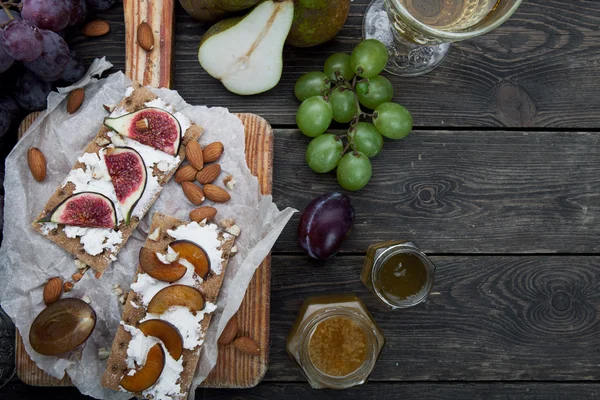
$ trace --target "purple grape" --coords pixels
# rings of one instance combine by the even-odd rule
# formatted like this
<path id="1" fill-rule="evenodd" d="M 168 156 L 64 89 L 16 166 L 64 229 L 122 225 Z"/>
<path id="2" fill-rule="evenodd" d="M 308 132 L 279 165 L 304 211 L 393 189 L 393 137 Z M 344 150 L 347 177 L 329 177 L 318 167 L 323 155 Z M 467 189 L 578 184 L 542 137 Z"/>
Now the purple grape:
<path id="1" fill-rule="evenodd" d="M 354 223 L 355 215 L 354 209 L 348 196 L 338 193 L 329 193 L 316 198 L 305 208 L 300 217 L 300 221 L 298 229 L 298 237 L 300 245 L 305 252 L 314 259 L 324 260 L 331 257 L 337 253 L 346 237 L 349 235 Z"/>
<path id="2" fill-rule="evenodd" d="M 6 51 L 3 45 L 0 42 L 0 73 L 4 72 L 9 69 L 12 65 L 14 61 L 14 58 L 9 55 Z"/>
<path id="3" fill-rule="evenodd" d="M 8 54 L 15 59 L 21 61 L 30 61 L 34 60 L 40 56 L 43 50 L 43 38 L 40 30 L 29 22 L 24 20 L 13 20 L 4 28 L 1 42 Z"/>
<path id="4" fill-rule="evenodd" d="M 50 84 L 39 79 L 33 73 L 26 71 L 17 81 L 15 91 L 15 95 L 18 103 L 21 107 L 31 111 L 36 111 L 45 109 L 47 104 L 47 95 L 51 92 L 52 88 Z"/>
<path id="5" fill-rule="evenodd" d="M 66 0 L 68 7 L 70 10 L 70 15 L 69 19 L 68 26 L 72 26 L 81 23 L 85 20 L 87 13 L 87 8 L 85 0 Z"/>
<path id="6" fill-rule="evenodd" d="M 6 9 L 2 8 L 0 8 L 0 26 L 9 22 L 13 19 L 16 20 L 22 20 L 20 13 L 12 10 L 7 11 Z M 12 19 L 9 17 L 8 12 L 10 12 Z"/>
<path id="7" fill-rule="evenodd" d="M 11 119 L 9 113 L 6 109 L 2 108 L 0 108 L 0 138 L 2 138 L 6 133 L 10 127 L 11 123 Z"/>
<path id="8" fill-rule="evenodd" d="M 74 51 L 71 51 L 71 57 L 62 74 L 61 79 L 67 84 L 72 84 L 80 80 L 84 76 L 86 69 L 82 62 L 78 59 Z"/>
<path id="9" fill-rule="evenodd" d="M 40 28 L 55 31 L 59 31 L 65 28 L 69 22 L 70 18 L 69 2 L 62 0 L 22 0 L 22 8 L 21 13 L 23 18 L 30 21 Z"/>
<path id="10" fill-rule="evenodd" d="M 107 10 L 114 6 L 116 4 L 116 0 L 86 0 L 88 6 L 96 10 Z"/>
<path id="11" fill-rule="evenodd" d="M 60 75 L 64 70 L 70 59 L 70 54 L 69 49 L 66 43 L 57 33 L 47 30 L 39 30 L 43 38 L 43 52 L 38 58 L 32 61 L 23 63 L 27 68 L 41 78 L 46 79 L 60 78 Z"/>

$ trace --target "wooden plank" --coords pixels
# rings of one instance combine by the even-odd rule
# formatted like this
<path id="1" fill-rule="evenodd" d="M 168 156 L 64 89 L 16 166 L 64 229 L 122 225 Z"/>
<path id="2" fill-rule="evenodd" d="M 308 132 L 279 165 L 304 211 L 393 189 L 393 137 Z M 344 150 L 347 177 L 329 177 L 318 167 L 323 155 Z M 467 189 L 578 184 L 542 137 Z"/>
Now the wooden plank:
<path id="1" fill-rule="evenodd" d="M 599 383 L 555 383 L 551 382 L 501 383 L 445 383 L 441 384 L 423 383 L 388 383 L 370 382 L 361 387 L 338 391 L 324 390 L 314 390 L 306 383 L 269 383 L 264 383 L 253 389 L 239 390 L 217 390 L 213 389 L 197 390 L 195 398 L 220 400 L 225 399 L 248 400 L 276 399 L 295 400 L 346 400 L 363 399 L 394 400 L 398 399 L 413 400 L 425 399 L 434 400 L 536 400 L 596 399 L 600 388 Z M 34 398 L 42 398 L 46 400 L 69 400 L 92 399 L 91 397 L 81 395 L 75 388 L 57 388 L 47 389 L 26 386 L 20 383 L 9 383 L 3 390 L 3 400 L 18 400 Z"/>
<path id="2" fill-rule="evenodd" d="M 220 348 L 219 359 L 217 364 L 202 386 L 211 387 L 248 388 L 258 384 L 267 371 L 270 327 L 269 322 L 270 310 L 271 260 L 269 255 L 258 268 L 250 283 L 238 313 L 240 332 L 256 340 L 262 348 L 267 349 L 257 357 L 243 354 L 230 346 Z M 252 173 L 258 177 L 261 193 L 267 195 L 272 193 L 273 181 L 273 147 L 274 135 L 269 123 L 261 117 L 251 114 L 237 114 L 245 126 L 245 135 L 246 161 Z M 69 376 L 59 380 L 39 369 L 26 352 L 20 334 L 16 335 L 16 362 L 17 374 L 22 381 L 35 386 L 72 386 Z M 40 113 L 33 113 L 26 117 L 19 128 L 18 137 L 22 136 Z"/>
<path id="3" fill-rule="evenodd" d="M 358 280 L 364 256 L 339 256 L 325 263 L 312 262 L 308 257 L 273 255 L 273 281 L 271 305 L 271 350 L 270 367 L 264 381 L 305 381 L 300 370 L 285 351 L 285 339 L 300 307 L 305 298 L 312 295 L 350 292 L 355 293 L 363 300 L 382 330 L 387 341 L 371 377 L 373 381 L 600 381 L 600 357 L 600 257 L 572 256 L 451 256 L 431 257 L 436 266 L 436 281 L 432 294 L 425 303 L 409 309 L 390 311 Z"/>
<path id="4" fill-rule="evenodd" d="M 354 229 L 342 248 L 342 252 L 364 252 L 371 243 L 398 238 L 415 240 L 426 252 L 443 253 L 599 253 L 600 217 L 600 133 L 529 132 L 507 131 L 486 132 L 417 131 L 401 142 L 386 141 L 382 153 L 373 160 L 373 176 L 370 184 L 360 191 L 351 194 L 357 217 Z M 315 197 L 327 192 L 341 190 L 334 173 L 320 175 L 311 171 L 305 161 L 305 150 L 310 140 L 295 130 L 276 130 L 274 198 L 279 207 L 291 206 L 301 210 Z M 295 214 L 273 250 L 279 252 L 299 251 L 296 234 L 299 215 Z"/>
<path id="5" fill-rule="evenodd" d="M 600 71 L 597 67 L 600 61 L 598 21 L 600 17 L 600 2 L 571 0 L 527 0 L 505 25 L 482 37 L 455 44 L 442 66 L 428 75 L 412 78 L 403 78 L 387 75 L 395 86 L 394 100 L 405 104 L 413 114 L 416 126 L 439 127 L 520 127 L 597 128 L 596 110 L 600 109 Z M 313 70 L 320 70 L 325 60 L 330 54 L 340 51 L 350 52 L 362 36 L 362 18 L 369 0 L 354 0 L 346 26 L 333 41 L 313 48 L 301 49 L 286 47 L 284 53 L 284 73 L 281 81 L 275 89 L 257 96 L 238 96 L 228 92 L 219 82 L 206 74 L 197 61 L 197 50 L 200 39 L 208 27 L 193 20 L 178 4 L 176 9 L 174 86 L 189 103 L 229 107 L 234 112 L 252 112 L 267 118 L 272 125 L 295 124 L 295 114 L 299 104 L 293 94 L 293 86 L 300 74 Z M 118 70 L 125 68 L 124 47 L 125 42 L 122 11 L 118 7 L 98 15 L 111 21 L 111 33 L 101 38 L 75 40 L 75 50 L 89 62 L 94 58 L 105 54 Z"/>

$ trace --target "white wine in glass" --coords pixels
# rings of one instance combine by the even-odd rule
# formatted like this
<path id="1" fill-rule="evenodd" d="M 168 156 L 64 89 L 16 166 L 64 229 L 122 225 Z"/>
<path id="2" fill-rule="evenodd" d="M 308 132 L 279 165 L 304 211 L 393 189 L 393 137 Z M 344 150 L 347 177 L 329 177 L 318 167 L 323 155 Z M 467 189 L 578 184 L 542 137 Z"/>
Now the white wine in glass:
<path id="1" fill-rule="evenodd" d="M 393 74 L 404 76 L 415 76 L 424 74 L 436 68 L 444 59 L 450 48 L 450 43 L 480 36 L 498 27 L 516 11 L 522 0 L 374 0 L 367 9 L 363 26 L 363 33 L 366 38 L 376 38 L 387 46 L 390 57 L 386 70 Z"/>

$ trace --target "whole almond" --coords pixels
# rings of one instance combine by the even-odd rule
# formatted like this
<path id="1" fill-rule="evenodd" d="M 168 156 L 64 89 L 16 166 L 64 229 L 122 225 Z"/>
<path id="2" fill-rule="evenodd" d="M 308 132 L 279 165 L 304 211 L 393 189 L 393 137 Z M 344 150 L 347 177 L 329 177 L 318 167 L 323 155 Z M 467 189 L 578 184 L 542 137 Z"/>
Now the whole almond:
<path id="1" fill-rule="evenodd" d="M 224 145 L 220 142 L 213 142 L 205 147 L 203 150 L 204 163 L 210 163 L 216 161 L 220 158 L 224 150 Z"/>
<path id="2" fill-rule="evenodd" d="M 238 324 L 237 317 L 234 315 L 227 324 L 218 340 L 218 344 L 222 344 L 224 345 L 228 344 L 234 340 L 237 335 L 238 331 Z"/>
<path id="3" fill-rule="evenodd" d="M 151 51 L 154 47 L 154 35 L 150 26 L 147 22 L 143 22 L 138 26 L 137 33 L 137 39 L 138 43 L 143 49 L 147 51 Z"/>
<path id="4" fill-rule="evenodd" d="M 200 205 L 205 199 L 205 195 L 203 192 L 202 188 L 195 184 L 191 182 L 182 182 L 182 186 L 184 193 L 190 202 L 196 205 Z"/>
<path id="5" fill-rule="evenodd" d="M 107 34 L 110 30 L 110 26 L 108 22 L 103 20 L 94 20 L 86 24 L 82 30 L 82 33 L 86 36 L 90 37 L 94 37 L 101 36 Z"/>
<path id="6" fill-rule="evenodd" d="M 44 180 L 46 176 L 46 161 L 45 157 L 41 151 L 38 148 L 32 147 L 28 151 L 28 164 L 33 177 L 36 181 L 40 182 Z"/>
<path id="7" fill-rule="evenodd" d="M 197 173 L 196 177 L 197 181 L 201 184 L 208 184 L 213 182 L 217 179 L 221 172 L 221 166 L 218 164 L 212 164 L 205 167 Z"/>
<path id="8" fill-rule="evenodd" d="M 77 88 L 69 93 L 67 100 L 67 113 L 71 114 L 75 113 L 81 106 L 85 98 L 85 92 L 83 88 Z"/>
<path id="9" fill-rule="evenodd" d="M 190 141 L 186 146 L 186 157 L 190 164 L 197 170 L 201 170 L 204 164 L 203 157 L 203 152 L 201 148 L 199 143 L 195 141 Z"/>
<path id="10" fill-rule="evenodd" d="M 71 278 L 72 278 L 74 282 L 76 282 L 80 281 L 83 277 L 84 273 L 80 272 L 76 272 L 78 273 L 74 273 Z"/>
<path id="11" fill-rule="evenodd" d="M 236 348 L 244 353 L 256 356 L 260 355 L 260 347 L 257 342 L 252 339 L 248 337 L 239 337 L 234 340 L 233 344 Z"/>
<path id="12" fill-rule="evenodd" d="M 193 181 L 195 178 L 198 171 L 191 165 L 188 164 L 180 168 L 176 173 L 174 178 L 177 183 L 181 183 L 185 181 Z"/>
<path id="13" fill-rule="evenodd" d="M 74 285 L 74 283 L 68 281 L 63 284 L 63 289 L 65 293 L 69 292 L 73 289 Z"/>
<path id="14" fill-rule="evenodd" d="M 217 213 L 217 212 L 216 208 L 208 206 L 202 206 L 204 207 L 200 207 L 193 210 L 189 213 L 190 220 L 198 222 L 200 222 L 206 219 L 210 219 L 214 217 Z"/>
<path id="15" fill-rule="evenodd" d="M 62 293 L 62 289 L 63 283 L 62 279 L 58 277 L 54 277 L 47 281 L 44 287 L 43 294 L 43 300 L 46 305 L 49 305 L 59 300 Z"/>
<path id="16" fill-rule="evenodd" d="M 230 200 L 230 196 L 228 192 L 221 188 L 215 185 L 211 184 L 207 184 L 204 188 L 204 195 L 210 200 L 218 203 L 222 203 L 226 202 Z"/>

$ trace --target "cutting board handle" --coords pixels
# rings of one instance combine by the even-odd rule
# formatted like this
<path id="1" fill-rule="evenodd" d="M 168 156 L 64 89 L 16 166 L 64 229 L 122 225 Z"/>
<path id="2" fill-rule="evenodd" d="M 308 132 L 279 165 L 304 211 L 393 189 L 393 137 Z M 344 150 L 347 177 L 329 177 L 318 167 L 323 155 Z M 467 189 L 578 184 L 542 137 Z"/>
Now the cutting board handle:
<path id="1" fill-rule="evenodd" d="M 126 31 L 126 75 L 132 79 L 146 86 L 170 88 L 172 83 L 172 63 L 174 15 L 175 0 L 124 0 L 124 11 Z M 137 29 L 142 22 L 147 22 L 151 27 L 154 34 L 154 48 L 150 52 L 143 49 L 137 44 Z"/>

